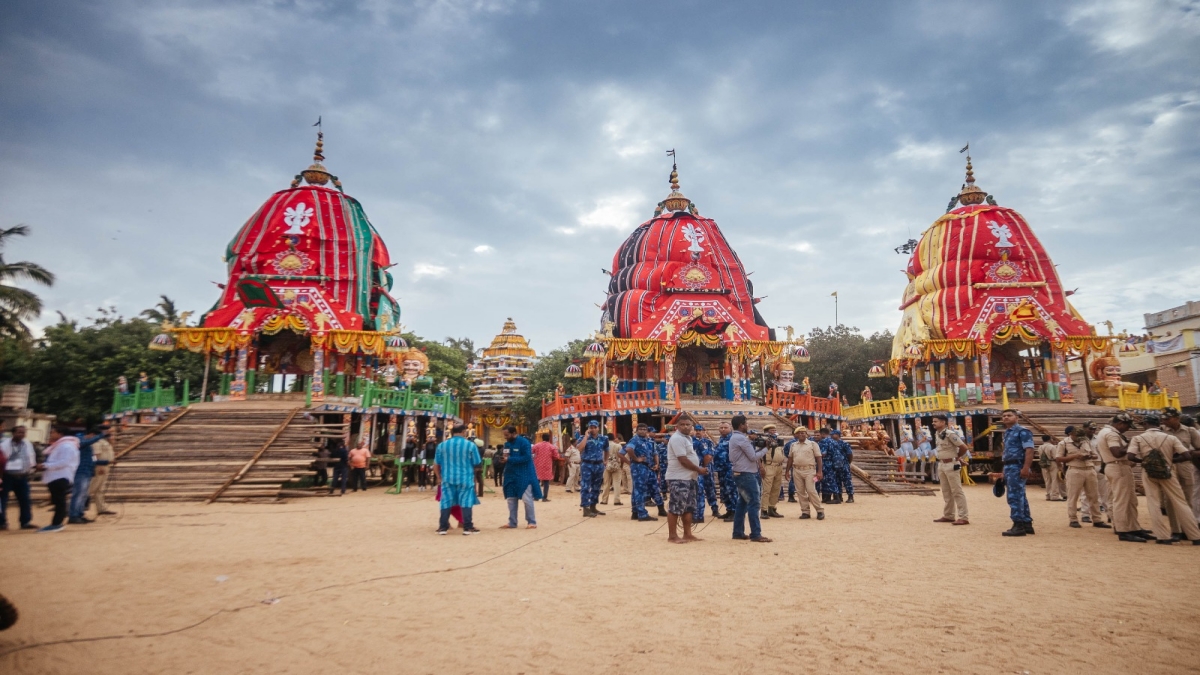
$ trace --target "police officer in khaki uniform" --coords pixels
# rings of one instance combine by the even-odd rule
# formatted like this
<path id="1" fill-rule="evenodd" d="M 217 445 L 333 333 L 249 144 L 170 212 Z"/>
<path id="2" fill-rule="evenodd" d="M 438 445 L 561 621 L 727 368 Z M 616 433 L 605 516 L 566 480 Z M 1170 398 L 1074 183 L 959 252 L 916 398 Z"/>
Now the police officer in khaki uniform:
<path id="1" fill-rule="evenodd" d="M 1043 444 L 1038 448 L 1038 462 L 1045 485 L 1045 497 L 1047 501 L 1065 501 L 1065 490 L 1058 465 L 1055 461 L 1058 446 L 1051 442 L 1052 438 L 1048 435 L 1042 435 Z"/>
<path id="2" fill-rule="evenodd" d="M 1175 463 L 1195 456 L 1186 450 L 1177 437 L 1165 433 L 1159 428 L 1161 421 L 1158 415 L 1147 415 L 1144 419 L 1146 431 L 1131 441 L 1127 457 L 1143 466 L 1143 483 L 1152 529 L 1158 544 L 1172 544 L 1176 540 L 1172 538 L 1169 521 L 1162 514 L 1161 508 L 1180 514 L 1192 512 L 1176 478 Z M 1200 545 L 1200 527 L 1193 519 L 1185 517 L 1178 520 L 1184 534 L 1195 545 Z M 1160 471 L 1167 473 L 1161 477 L 1151 475 Z"/>
<path id="3" fill-rule="evenodd" d="M 1182 425 L 1180 411 L 1172 407 L 1163 408 L 1163 432 L 1178 438 L 1188 452 L 1200 450 L 1200 431 L 1194 428 Z M 1197 479 L 1196 474 L 1196 469 L 1190 461 L 1182 461 L 1175 464 L 1173 468 L 1177 471 L 1177 478 L 1185 498 L 1191 507 L 1193 517 L 1200 519 L 1200 505 L 1194 497 Z M 1173 532 L 1181 532 L 1176 519 L 1172 513 L 1171 523 Z"/>
<path id="4" fill-rule="evenodd" d="M 783 447 L 772 438 L 768 442 L 768 449 L 762 460 L 763 465 L 762 482 L 762 517 L 783 518 L 776 509 L 782 486 L 782 476 L 789 457 L 785 455 Z M 776 425 L 768 424 L 763 427 L 763 433 L 773 438 Z"/>
<path id="5" fill-rule="evenodd" d="M 615 493 L 615 500 L 614 505 L 621 506 L 622 483 L 625 475 L 624 459 L 621 453 L 622 445 L 616 441 L 611 433 L 610 436 L 608 460 L 605 466 L 600 502 L 606 505 L 608 504 L 610 491 Z"/>
<path id="6" fill-rule="evenodd" d="M 1066 475 L 1068 517 L 1072 528 L 1080 528 L 1078 512 L 1080 494 L 1087 494 L 1093 527 L 1107 529 L 1112 527 L 1103 522 L 1103 517 L 1100 511 L 1096 469 L 1093 462 L 1099 461 L 1099 457 L 1082 427 L 1069 426 L 1066 430 L 1068 437 L 1060 444 L 1056 461 L 1065 467 Z"/>
<path id="7" fill-rule="evenodd" d="M 1097 493 L 1099 501 L 1099 508 L 1101 512 L 1107 515 L 1107 522 L 1112 523 L 1111 514 L 1110 490 L 1107 479 L 1103 470 L 1103 463 L 1098 456 L 1092 463 L 1097 472 Z M 1091 447 L 1095 449 L 1095 438 L 1097 431 L 1095 424 L 1088 420 L 1081 425 L 1087 439 L 1091 443 Z M 1086 494 L 1081 496 L 1081 510 L 1090 513 L 1091 505 Z M 1082 522 L 1093 522 L 1088 514 L 1082 518 Z"/>
<path id="8" fill-rule="evenodd" d="M 937 472 L 944 501 L 943 516 L 933 522 L 949 522 L 955 525 L 969 525 L 967 501 L 962 488 L 961 471 L 961 461 L 969 448 L 956 431 L 949 428 L 949 419 L 947 415 L 936 415 L 932 418 L 937 466 Z"/>
<path id="9" fill-rule="evenodd" d="M 1094 445 L 1105 466 L 1105 473 L 1109 483 L 1112 507 L 1111 514 L 1114 530 L 1121 541 L 1145 543 L 1149 532 L 1142 529 L 1138 517 L 1138 507 L 1131 461 L 1127 456 L 1129 442 L 1124 434 L 1132 427 L 1132 418 L 1126 413 L 1120 413 L 1112 418 L 1111 423 L 1105 426 L 1097 433 Z"/>
<path id="10" fill-rule="evenodd" d="M 818 520 L 823 520 L 825 516 L 819 491 L 817 486 L 823 478 L 823 471 L 821 451 L 817 443 L 807 438 L 807 429 L 801 425 L 796 427 L 793 433 L 795 440 L 790 446 L 787 468 L 787 472 L 795 484 L 797 497 L 801 505 L 802 511 L 799 519 L 811 519 L 810 506 L 816 510 Z"/>

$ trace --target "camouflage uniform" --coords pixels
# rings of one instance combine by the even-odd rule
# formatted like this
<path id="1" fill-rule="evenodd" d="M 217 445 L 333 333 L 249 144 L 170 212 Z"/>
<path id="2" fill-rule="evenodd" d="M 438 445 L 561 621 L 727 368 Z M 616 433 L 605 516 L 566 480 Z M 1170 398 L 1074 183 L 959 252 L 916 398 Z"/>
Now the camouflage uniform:
<path id="1" fill-rule="evenodd" d="M 841 457 L 838 466 L 838 477 L 839 489 L 844 490 L 848 499 L 853 499 L 854 495 L 854 489 L 852 479 L 851 463 L 850 459 L 853 453 L 853 449 L 848 443 L 837 438 L 831 438 L 838 447 L 841 453 Z"/>
<path id="2" fill-rule="evenodd" d="M 662 495 L 658 492 L 656 477 L 652 467 L 656 456 L 655 444 L 651 439 L 638 436 L 634 436 L 627 444 L 622 452 L 630 456 L 630 464 L 633 481 L 631 503 L 632 515 L 641 520 L 650 517 L 645 507 L 645 503 L 648 498 L 653 498 L 657 506 L 663 507 Z M 644 459 L 645 463 L 635 461 L 634 457 Z"/>
<path id="3" fill-rule="evenodd" d="M 665 476 L 668 462 L 667 450 L 666 443 L 656 443 L 655 445 L 658 462 L 658 469 L 656 475 L 658 494 L 658 500 L 666 497 L 668 488 Z"/>
<path id="4" fill-rule="evenodd" d="M 844 460 L 840 447 L 836 445 L 832 437 L 826 437 L 818 442 L 824 465 L 824 474 L 821 489 L 822 493 L 827 497 L 841 494 L 841 489 L 839 477 L 840 467 Z"/>
<path id="5" fill-rule="evenodd" d="M 720 490 L 720 499 L 728 513 L 732 513 L 736 508 L 738 495 L 729 458 L 729 451 L 728 446 L 731 435 L 726 435 L 719 440 L 715 448 L 712 468 L 715 472 Z"/>
<path id="6" fill-rule="evenodd" d="M 708 467 L 710 471 L 709 475 L 698 475 L 698 490 L 696 504 L 693 514 L 693 522 L 703 522 L 705 515 L 705 500 L 707 499 L 713 513 L 718 513 L 718 505 L 713 480 L 711 463 Z M 693 446 L 700 461 L 700 466 L 705 466 L 705 458 L 713 456 L 715 451 L 712 441 L 705 437 L 693 437 Z"/>
<path id="7" fill-rule="evenodd" d="M 608 438 L 602 435 L 588 439 L 581 454 L 581 480 L 580 491 L 582 507 L 595 507 L 598 501 L 604 470 L 604 454 L 608 447 Z"/>

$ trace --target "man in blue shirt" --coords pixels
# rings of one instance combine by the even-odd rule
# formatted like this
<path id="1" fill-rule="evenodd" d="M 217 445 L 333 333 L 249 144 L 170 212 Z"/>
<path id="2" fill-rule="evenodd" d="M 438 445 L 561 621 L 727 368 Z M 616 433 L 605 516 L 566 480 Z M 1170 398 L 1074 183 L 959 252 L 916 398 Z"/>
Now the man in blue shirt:
<path id="1" fill-rule="evenodd" d="M 1019 413 L 1011 408 L 1002 411 L 1001 420 L 1005 430 L 1003 440 L 1004 448 L 1002 457 L 1003 465 L 1003 474 L 1006 485 L 1007 496 L 1013 528 L 1003 532 L 1003 536 L 1022 536 L 1035 534 L 1029 507 L 1025 492 L 1026 480 L 1031 476 L 1031 467 L 1035 453 L 1033 435 L 1029 430 L 1017 423 Z"/>
<path id="2" fill-rule="evenodd" d="M 588 425 L 587 435 L 580 445 L 575 446 L 581 450 L 581 464 L 580 487 L 581 505 L 584 517 L 594 517 L 598 515 L 606 515 L 595 507 L 598 502 L 603 479 L 604 466 L 607 459 L 608 443 L 607 437 L 599 433 L 599 423 L 593 419 Z"/>
<path id="3" fill-rule="evenodd" d="M 90 483 L 95 474 L 95 462 L 92 447 L 99 440 L 108 436 L 107 432 L 87 437 L 80 431 L 74 434 L 79 440 L 80 460 L 77 467 L 72 488 L 68 523 L 73 524 L 86 524 L 94 521 L 83 517 L 87 509 Z"/>
<path id="4" fill-rule="evenodd" d="M 451 509 L 456 506 L 461 507 L 463 535 L 469 535 L 479 531 L 474 527 L 472 516 L 473 506 L 479 503 L 475 491 L 475 467 L 481 465 L 481 459 L 476 445 L 464 437 L 468 426 L 460 423 L 451 429 L 452 437 L 437 446 L 434 461 L 435 473 L 441 484 L 440 512 L 438 534 L 443 536 L 448 532 Z"/>

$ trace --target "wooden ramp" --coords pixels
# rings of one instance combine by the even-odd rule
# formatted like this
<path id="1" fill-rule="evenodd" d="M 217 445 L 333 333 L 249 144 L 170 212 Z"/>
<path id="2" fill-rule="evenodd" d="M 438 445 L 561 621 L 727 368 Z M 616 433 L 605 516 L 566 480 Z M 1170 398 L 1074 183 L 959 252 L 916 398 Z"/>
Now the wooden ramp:
<path id="1" fill-rule="evenodd" d="M 115 446 L 119 458 L 112 471 L 106 495 L 109 501 L 235 501 L 318 494 L 314 492 L 281 492 L 283 484 L 309 471 L 317 444 L 331 429 L 303 415 L 300 408 L 256 408 L 251 406 L 217 409 L 191 408 L 159 425 L 147 425 L 119 434 Z"/>

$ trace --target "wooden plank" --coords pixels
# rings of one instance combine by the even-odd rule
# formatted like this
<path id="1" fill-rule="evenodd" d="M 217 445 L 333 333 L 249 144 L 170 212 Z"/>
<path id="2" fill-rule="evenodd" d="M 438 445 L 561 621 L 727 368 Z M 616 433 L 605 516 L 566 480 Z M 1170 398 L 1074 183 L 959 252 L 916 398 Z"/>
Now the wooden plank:
<path id="1" fill-rule="evenodd" d="M 114 462 L 152 438 L 164 430 L 170 427 L 188 414 L 191 408 L 184 408 L 182 412 L 175 417 L 161 425 L 156 429 L 147 434 L 128 447 L 115 454 L 113 461 Z"/>
<path id="2" fill-rule="evenodd" d="M 208 498 L 205 503 L 210 504 L 216 500 L 227 488 L 240 479 L 249 471 L 275 440 L 288 426 L 302 408 L 297 408 L 292 410 L 285 420 L 274 432 L 270 437 L 248 462 L 242 467 L 240 471 L 229 479 Z"/>
<path id="3" fill-rule="evenodd" d="M 850 468 L 853 474 L 873 489 L 879 494 L 887 496 L 883 488 L 877 483 L 863 470 L 853 463 L 851 463 Z"/>

